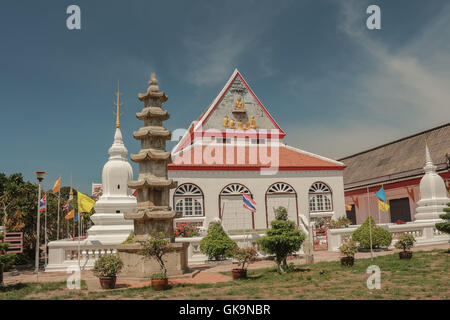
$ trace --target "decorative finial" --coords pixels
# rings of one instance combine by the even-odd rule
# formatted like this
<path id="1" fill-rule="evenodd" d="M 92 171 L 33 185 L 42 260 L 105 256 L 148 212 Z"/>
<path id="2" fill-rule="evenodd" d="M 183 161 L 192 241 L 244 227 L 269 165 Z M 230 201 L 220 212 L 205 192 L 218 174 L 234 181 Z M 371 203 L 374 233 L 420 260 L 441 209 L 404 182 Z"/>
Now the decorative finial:
<path id="1" fill-rule="evenodd" d="M 426 143 L 425 145 L 426 149 L 426 161 L 425 166 L 424 168 L 425 172 L 434 172 L 436 168 L 433 163 L 432 160 L 431 156 L 427 142 Z"/>
<path id="2" fill-rule="evenodd" d="M 72 172 L 70 175 L 70 190 L 69 195 L 72 196 L 73 196 L 72 181 Z"/>
<path id="3" fill-rule="evenodd" d="M 116 107 L 116 128 L 120 128 L 120 105 L 121 107 L 123 103 L 120 103 L 120 97 L 119 86 L 119 82 L 118 80 L 118 85 L 116 95 L 117 99 L 115 103 Z"/>
<path id="4" fill-rule="evenodd" d="M 151 75 L 149 82 L 149 86 L 148 91 L 151 92 L 159 92 L 158 81 L 156 77 L 156 76 L 155 72 L 152 72 Z"/>

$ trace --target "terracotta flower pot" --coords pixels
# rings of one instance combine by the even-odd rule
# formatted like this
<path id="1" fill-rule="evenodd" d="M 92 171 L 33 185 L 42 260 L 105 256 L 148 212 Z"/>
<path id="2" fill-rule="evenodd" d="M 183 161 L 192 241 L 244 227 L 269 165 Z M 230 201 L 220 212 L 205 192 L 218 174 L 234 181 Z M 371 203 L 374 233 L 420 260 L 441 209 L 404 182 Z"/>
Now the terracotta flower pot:
<path id="1" fill-rule="evenodd" d="M 341 257 L 340 262 L 341 260 L 341 265 L 346 266 L 353 266 L 354 262 L 354 257 L 352 256 L 348 256 L 344 257 Z"/>
<path id="2" fill-rule="evenodd" d="M 232 276 L 234 280 L 239 279 L 246 278 L 247 276 L 247 269 L 235 268 L 236 269 L 232 269 Z"/>
<path id="3" fill-rule="evenodd" d="M 164 279 L 151 279 L 151 284 L 153 289 L 156 291 L 166 290 L 168 286 L 168 279 L 166 278 Z"/>
<path id="4" fill-rule="evenodd" d="M 400 259 L 411 259 L 412 257 L 412 253 L 413 255 L 412 251 L 402 251 L 398 253 L 400 254 L 399 255 Z"/>
<path id="5" fill-rule="evenodd" d="M 116 280 L 116 276 L 111 276 L 109 277 L 99 277 L 100 283 L 102 288 L 105 289 L 113 289 L 115 288 Z"/>

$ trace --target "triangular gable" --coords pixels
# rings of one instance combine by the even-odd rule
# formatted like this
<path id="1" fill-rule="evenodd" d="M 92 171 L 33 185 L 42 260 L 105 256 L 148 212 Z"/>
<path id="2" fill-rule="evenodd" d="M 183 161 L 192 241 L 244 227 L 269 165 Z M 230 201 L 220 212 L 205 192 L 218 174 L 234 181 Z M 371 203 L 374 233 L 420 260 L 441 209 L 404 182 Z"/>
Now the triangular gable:
<path id="1" fill-rule="evenodd" d="M 269 130 L 266 137 L 271 137 L 271 132 L 275 131 L 278 138 L 282 139 L 286 134 L 279 126 L 260 101 L 237 69 L 235 69 L 233 73 L 225 85 L 217 96 L 201 116 L 190 127 L 188 131 L 174 149 L 173 153 L 177 153 L 189 145 L 194 139 L 194 137 L 202 137 L 207 131 L 212 132 L 225 132 L 227 128 L 223 127 L 224 119 L 227 115 L 230 121 L 234 118 L 236 127 L 240 118 L 242 123 L 249 121 L 251 116 L 253 116 L 257 126 L 256 130 L 249 130 L 254 132 L 263 129 Z M 233 112 L 234 106 L 238 96 L 244 102 L 244 108 L 246 112 L 240 114 Z M 241 133 L 245 135 L 245 130 Z"/>
<path id="2" fill-rule="evenodd" d="M 202 131 L 214 129 L 223 130 L 227 129 L 223 125 L 224 116 L 228 116 L 230 120 L 233 118 L 238 121 L 239 114 L 233 114 L 234 105 L 238 97 L 243 101 L 246 112 L 243 115 L 245 119 L 254 116 L 258 129 L 265 129 L 269 130 L 274 129 L 278 129 L 281 138 L 286 135 L 269 113 L 260 101 L 237 69 L 235 69 L 233 73 L 219 94 L 214 100 L 195 127 L 194 131 Z"/>

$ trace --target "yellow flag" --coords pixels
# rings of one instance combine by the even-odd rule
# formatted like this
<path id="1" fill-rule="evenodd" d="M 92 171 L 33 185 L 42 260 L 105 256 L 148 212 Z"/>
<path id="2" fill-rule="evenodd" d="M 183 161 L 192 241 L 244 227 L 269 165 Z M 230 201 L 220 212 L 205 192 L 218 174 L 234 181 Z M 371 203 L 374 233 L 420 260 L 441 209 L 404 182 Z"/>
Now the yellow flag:
<path id="1" fill-rule="evenodd" d="M 73 219 L 74 217 L 74 211 L 76 210 L 72 209 L 65 217 L 66 220 Z"/>
<path id="2" fill-rule="evenodd" d="M 78 212 L 90 213 L 90 212 L 95 204 L 95 200 L 94 200 L 88 196 L 78 191 L 77 195 L 78 201 Z"/>
<path id="3" fill-rule="evenodd" d="M 60 190 L 61 181 L 61 177 L 59 177 L 59 178 L 55 183 L 52 189 L 52 193 L 55 194 L 59 192 Z"/>
<path id="4" fill-rule="evenodd" d="M 386 203 L 380 200 L 378 200 L 379 205 L 379 209 L 386 212 L 389 210 L 390 206 Z"/>

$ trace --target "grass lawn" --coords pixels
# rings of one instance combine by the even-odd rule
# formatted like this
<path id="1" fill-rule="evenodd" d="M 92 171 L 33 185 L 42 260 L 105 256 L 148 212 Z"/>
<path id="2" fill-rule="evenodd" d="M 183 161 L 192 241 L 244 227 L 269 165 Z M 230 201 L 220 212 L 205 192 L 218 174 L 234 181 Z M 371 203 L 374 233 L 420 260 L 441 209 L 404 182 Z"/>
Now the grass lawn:
<path id="1" fill-rule="evenodd" d="M 43 284 L 29 283 L 11 285 L 0 290 L 0 299 L 144 299 L 264 299 L 420 299 L 450 299 L 450 276 L 448 271 L 450 264 L 450 255 L 442 250 L 417 251 L 411 260 L 400 260 L 397 253 L 391 255 L 375 257 L 373 262 L 369 259 L 356 259 L 354 267 L 342 267 L 339 262 L 323 262 L 307 265 L 298 266 L 295 272 L 280 275 L 272 268 L 252 270 L 248 270 L 249 279 L 211 284 L 183 284 L 177 285 L 165 291 L 154 291 L 151 287 L 135 288 L 97 292 L 89 292 L 84 281 L 81 290 L 67 290 L 65 282 L 41 283 Z M 373 264 L 378 265 L 381 270 L 381 290 L 367 290 L 366 281 L 369 276 L 366 272 L 367 267 Z"/>

